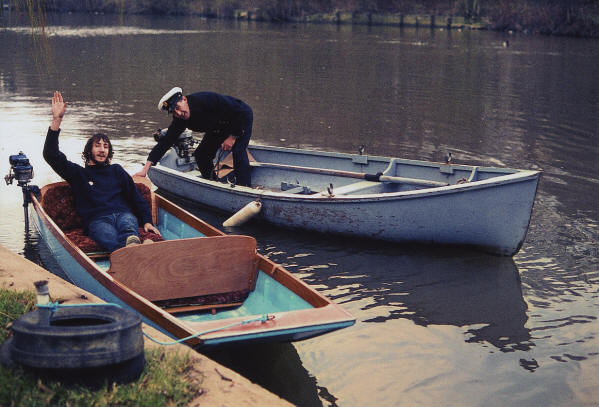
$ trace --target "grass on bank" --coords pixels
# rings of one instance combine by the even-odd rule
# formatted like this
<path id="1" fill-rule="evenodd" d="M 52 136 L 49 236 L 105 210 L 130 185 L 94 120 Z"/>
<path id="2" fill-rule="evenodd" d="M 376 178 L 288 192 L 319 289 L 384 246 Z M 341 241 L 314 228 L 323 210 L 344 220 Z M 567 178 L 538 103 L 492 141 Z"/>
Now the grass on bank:
<path id="1" fill-rule="evenodd" d="M 194 368 L 189 355 L 183 355 L 173 352 L 167 352 L 162 348 L 146 351 L 146 365 L 139 379 L 131 383 L 119 385 L 113 384 L 101 389 L 93 391 L 83 387 L 64 387 L 58 382 L 42 381 L 18 367 L 10 369 L 0 366 L 0 406 L 117 406 L 185 406 L 196 396 L 201 393 L 201 382 L 189 383 L 183 379 L 185 373 Z M 23 314 L 33 309 L 36 297 L 34 293 L 25 291 L 21 292 L 0 289 L 0 344 L 10 336 L 10 323 Z"/>

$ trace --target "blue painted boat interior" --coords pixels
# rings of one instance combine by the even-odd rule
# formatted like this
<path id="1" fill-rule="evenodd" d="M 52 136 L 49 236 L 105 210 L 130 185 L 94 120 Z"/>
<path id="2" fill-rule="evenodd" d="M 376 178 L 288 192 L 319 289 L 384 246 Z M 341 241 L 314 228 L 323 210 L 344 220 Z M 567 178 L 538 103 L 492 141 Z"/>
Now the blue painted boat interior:
<path id="1" fill-rule="evenodd" d="M 256 286 L 245 301 L 242 306 L 234 309 L 220 311 L 213 315 L 209 312 L 188 314 L 179 316 L 181 320 L 192 322 L 200 322 L 247 316 L 314 308 L 310 304 L 260 270 L 258 276 Z"/>
<path id="2" fill-rule="evenodd" d="M 205 235 L 189 225 L 185 223 L 162 208 L 159 208 L 157 216 L 158 218 L 158 228 L 165 240 L 171 240 L 188 238 L 203 237 Z"/>
<path id="3" fill-rule="evenodd" d="M 220 311 L 213 315 L 209 312 L 185 314 L 179 315 L 180 319 L 193 322 L 198 322 L 231 318 L 245 316 L 314 308 L 310 304 L 287 288 L 263 272 L 259 271 L 255 289 L 244 302 L 242 306 L 232 309 Z M 170 240 L 186 238 L 204 237 L 205 235 L 159 207 L 158 214 L 158 228 L 165 240 Z M 100 259 L 95 262 L 104 270 L 109 270 L 110 264 L 108 259 Z"/>

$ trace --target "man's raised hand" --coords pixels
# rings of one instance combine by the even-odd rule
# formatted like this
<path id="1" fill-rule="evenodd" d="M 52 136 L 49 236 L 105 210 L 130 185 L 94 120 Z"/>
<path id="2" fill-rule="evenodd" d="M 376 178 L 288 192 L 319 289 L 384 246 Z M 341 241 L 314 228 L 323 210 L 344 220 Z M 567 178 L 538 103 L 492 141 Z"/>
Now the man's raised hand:
<path id="1" fill-rule="evenodd" d="M 51 126 L 50 126 L 52 130 L 57 131 L 59 130 L 62 119 L 66 111 L 67 103 L 63 99 L 62 95 L 59 91 L 55 91 L 52 98 L 52 114 L 53 118 Z"/>

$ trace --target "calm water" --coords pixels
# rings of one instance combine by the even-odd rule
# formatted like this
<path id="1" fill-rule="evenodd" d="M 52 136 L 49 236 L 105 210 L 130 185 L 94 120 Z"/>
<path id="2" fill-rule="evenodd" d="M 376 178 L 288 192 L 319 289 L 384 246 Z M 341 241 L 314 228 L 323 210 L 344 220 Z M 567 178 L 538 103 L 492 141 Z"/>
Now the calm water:
<path id="1" fill-rule="evenodd" d="M 358 318 L 354 327 L 296 344 L 255 347 L 210 355 L 299 406 L 506 406 L 599 406 L 599 160 L 599 41 L 578 39 L 512 36 L 509 47 L 503 48 L 504 34 L 481 32 L 438 31 L 385 28 L 252 24 L 195 19 L 88 16 L 50 16 L 46 43 L 31 36 L 27 22 L 3 19 L 0 33 L 0 168 L 8 172 L 8 155 L 24 150 L 35 168 L 38 186 L 57 179 L 40 155 L 49 120 L 51 91 L 59 89 L 70 103 L 61 138 L 61 149 L 76 162 L 87 137 L 98 130 L 110 134 L 116 149 L 116 161 L 135 173 L 153 144 L 151 133 L 169 122 L 155 107 L 163 92 L 177 85 L 186 91 L 211 90 L 237 96 L 252 105 L 255 114 L 254 143 L 351 152 L 364 143 L 367 153 L 439 161 L 449 150 L 458 162 L 544 170 L 529 232 L 521 252 L 512 259 L 453 249 L 403 246 L 298 233 L 252 223 L 229 232 L 251 234 L 258 239 L 261 251 L 342 305 Z M 36 261 L 37 237 L 24 234 L 20 191 L 14 186 L 0 185 L 0 243 Z M 227 216 L 182 202 L 188 208 L 218 226 Z"/>

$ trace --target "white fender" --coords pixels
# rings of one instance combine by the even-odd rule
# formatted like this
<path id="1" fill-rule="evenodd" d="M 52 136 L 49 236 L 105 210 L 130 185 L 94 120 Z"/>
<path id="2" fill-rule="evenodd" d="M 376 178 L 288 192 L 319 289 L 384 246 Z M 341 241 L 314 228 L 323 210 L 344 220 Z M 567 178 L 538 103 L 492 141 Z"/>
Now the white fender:
<path id="1" fill-rule="evenodd" d="M 258 201 L 252 201 L 246 205 L 241 209 L 229 218 L 222 223 L 224 227 L 238 226 L 246 222 L 261 211 L 262 203 Z"/>

